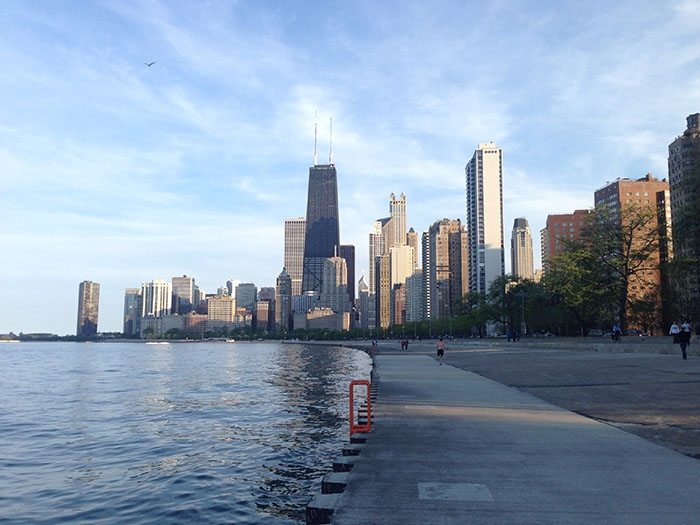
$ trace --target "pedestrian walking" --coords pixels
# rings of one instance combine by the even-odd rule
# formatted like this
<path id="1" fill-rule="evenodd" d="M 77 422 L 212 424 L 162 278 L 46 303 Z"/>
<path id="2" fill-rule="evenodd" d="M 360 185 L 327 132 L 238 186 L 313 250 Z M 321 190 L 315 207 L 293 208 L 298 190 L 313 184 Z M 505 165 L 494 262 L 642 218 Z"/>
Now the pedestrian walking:
<path id="1" fill-rule="evenodd" d="M 440 336 L 439 339 L 436 344 L 437 355 L 437 359 L 439 362 L 441 366 L 442 364 L 442 360 L 444 356 L 445 347 L 446 347 L 445 343 L 443 340 L 442 336 Z"/>
<path id="2" fill-rule="evenodd" d="M 678 335 L 680 332 L 680 328 L 678 324 L 674 321 L 671 326 L 669 331 L 669 335 L 671 335 L 673 339 L 673 344 L 678 344 Z"/>
<path id="3" fill-rule="evenodd" d="M 612 337 L 613 341 L 620 341 L 620 337 L 622 333 L 622 330 L 619 324 L 619 323 L 616 322 L 612 328 Z"/>
<path id="4" fill-rule="evenodd" d="M 682 325 L 681 331 L 678 334 L 678 343 L 681 349 L 682 357 L 685 361 L 687 358 L 687 348 L 690 343 L 691 336 L 690 327 L 687 322 Z"/>

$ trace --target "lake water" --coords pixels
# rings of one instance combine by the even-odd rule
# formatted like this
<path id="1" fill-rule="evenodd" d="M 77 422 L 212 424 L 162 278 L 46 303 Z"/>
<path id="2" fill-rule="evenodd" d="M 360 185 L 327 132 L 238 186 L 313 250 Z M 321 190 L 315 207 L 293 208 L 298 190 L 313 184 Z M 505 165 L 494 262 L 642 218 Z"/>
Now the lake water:
<path id="1" fill-rule="evenodd" d="M 0 523 L 35 523 L 298 523 L 303 522 L 306 503 L 320 490 L 320 481 L 348 439 L 348 382 L 354 379 L 368 379 L 371 363 L 367 354 L 347 348 L 239 342 L 150 345 L 143 343 L 7 343 L 0 346 Z"/>

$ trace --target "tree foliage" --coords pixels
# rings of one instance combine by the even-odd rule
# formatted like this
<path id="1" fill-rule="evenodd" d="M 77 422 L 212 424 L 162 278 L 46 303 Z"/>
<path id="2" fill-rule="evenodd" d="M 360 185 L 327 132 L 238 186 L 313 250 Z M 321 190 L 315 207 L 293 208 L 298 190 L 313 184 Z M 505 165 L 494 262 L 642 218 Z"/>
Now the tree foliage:
<path id="1" fill-rule="evenodd" d="M 627 325 L 631 306 L 635 307 L 638 313 L 634 319 L 638 319 L 641 311 L 649 312 L 648 301 L 658 302 L 658 277 L 659 265 L 658 254 L 659 238 L 655 213 L 653 209 L 630 206 L 619 213 L 604 207 L 590 214 L 578 240 L 568 243 L 564 252 L 551 262 L 544 282 L 545 286 L 556 302 L 568 308 L 575 317 L 584 335 L 591 326 L 606 322 L 619 321 L 624 330 Z"/>

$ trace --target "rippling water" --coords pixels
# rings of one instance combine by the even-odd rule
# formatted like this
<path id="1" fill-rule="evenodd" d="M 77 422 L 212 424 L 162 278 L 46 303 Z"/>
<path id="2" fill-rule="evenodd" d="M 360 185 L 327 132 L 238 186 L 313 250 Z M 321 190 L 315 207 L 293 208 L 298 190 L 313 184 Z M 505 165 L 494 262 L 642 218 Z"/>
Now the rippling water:
<path id="1" fill-rule="evenodd" d="M 298 523 L 303 521 L 305 505 L 320 488 L 320 480 L 347 439 L 347 389 L 349 380 L 369 378 L 370 360 L 363 352 L 340 348 L 260 343 L 212 343 L 153 345 L 138 343 L 20 343 L 0 345 L 0 522 L 43 523 L 77 522 L 94 523 Z"/>

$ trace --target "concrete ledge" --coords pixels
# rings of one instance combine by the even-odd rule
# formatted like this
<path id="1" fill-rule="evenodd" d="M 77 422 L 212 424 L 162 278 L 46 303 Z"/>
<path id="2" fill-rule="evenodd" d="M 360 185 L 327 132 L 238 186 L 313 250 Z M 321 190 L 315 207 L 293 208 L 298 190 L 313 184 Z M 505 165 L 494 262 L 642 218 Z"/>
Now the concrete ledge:
<path id="1" fill-rule="evenodd" d="M 316 495 L 306 507 L 306 525 L 312 525 L 329 524 L 336 507 L 339 495 L 340 494 L 324 494 Z"/>
<path id="2" fill-rule="evenodd" d="M 347 472 L 351 471 L 354 465 L 355 460 L 356 456 L 342 456 L 333 461 L 333 472 Z"/>
<path id="3" fill-rule="evenodd" d="M 363 444 L 367 442 L 367 439 L 368 433 L 363 432 L 359 432 L 354 434 L 350 437 L 350 443 L 353 444 Z"/>
<path id="4" fill-rule="evenodd" d="M 342 452 L 342 456 L 356 456 L 360 454 L 363 448 L 363 444 L 350 444 L 343 447 Z"/>
<path id="5" fill-rule="evenodd" d="M 321 490 L 322 494 L 333 494 L 342 493 L 345 489 L 349 472 L 332 472 L 325 475 L 322 480 Z"/>

